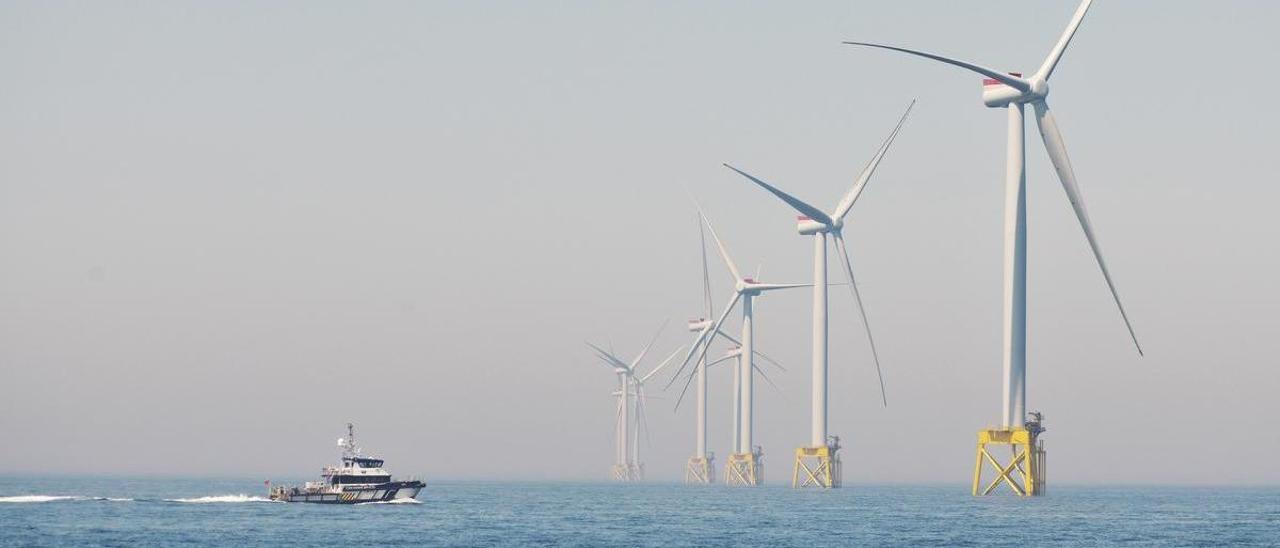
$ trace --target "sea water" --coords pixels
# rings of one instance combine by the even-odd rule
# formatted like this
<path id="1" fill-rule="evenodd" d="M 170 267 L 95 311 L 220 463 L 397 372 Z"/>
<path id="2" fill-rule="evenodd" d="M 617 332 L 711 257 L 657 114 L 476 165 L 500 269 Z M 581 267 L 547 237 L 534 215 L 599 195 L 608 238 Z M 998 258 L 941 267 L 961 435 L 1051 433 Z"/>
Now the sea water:
<path id="1" fill-rule="evenodd" d="M 1153 546 L 1280 546 L 1280 488 L 1219 488 L 1080 486 L 1051 486 L 1049 496 L 1025 499 L 1009 496 L 971 497 L 965 485 L 851 485 L 835 490 L 793 490 L 783 485 L 746 488 L 649 483 L 625 485 L 607 483 L 429 482 L 416 503 L 375 503 L 352 506 L 270 502 L 266 497 L 261 481 L 237 480 L 1 477 L 0 482 L 0 546 L 253 546 L 278 545 L 581 546 L 966 546 L 971 545 L 1048 546 L 1148 545 Z"/>

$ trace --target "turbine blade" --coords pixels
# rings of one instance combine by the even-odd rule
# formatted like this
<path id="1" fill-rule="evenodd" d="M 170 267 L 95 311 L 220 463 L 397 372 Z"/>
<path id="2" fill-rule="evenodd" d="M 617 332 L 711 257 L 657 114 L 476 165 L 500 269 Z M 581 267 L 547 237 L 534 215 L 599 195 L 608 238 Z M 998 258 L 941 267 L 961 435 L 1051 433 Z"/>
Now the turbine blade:
<path id="1" fill-rule="evenodd" d="M 873 158 L 864 168 L 850 190 L 838 204 L 833 216 L 837 219 L 843 219 L 856 201 L 865 187 L 878 165 L 885 155 L 905 122 L 916 101 L 913 99 L 901 117 L 898 123 L 889 136 L 883 143 Z"/>
<path id="2" fill-rule="evenodd" d="M 682 389 L 674 407 L 673 412 L 678 412 L 678 411 L 689 388 L 693 379 L 697 376 L 692 372 L 686 376 L 686 381 Z"/>
<path id="3" fill-rule="evenodd" d="M 650 349 L 659 337 L 669 321 L 669 318 L 664 320 L 658 330 L 649 342 L 635 359 L 632 361 L 629 369 L 634 370 Z"/>
<path id="4" fill-rule="evenodd" d="M 759 351 L 753 351 L 754 354 L 759 357 L 776 367 L 783 372 L 788 370 L 778 362 L 765 354 Z"/>
<path id="5" fill-rule="evenodd" d="M 764 291 L 768 291 L 784 289 L 789 289 L 807 287 L 812 287 L 813 283 L 800 283 L 798 284 L 751 284 L 750 286 L 753 290 Z"/>
<path id="6" fill-rule="evenodd" d="M 783 394 L 783 393 L 779 386 L 771 380 L 763 370 L 753 362 L 752 366 L 754 371 L 760 374 L 761 378 L 769 385 L 779 394 Z"/>
<path id="7" fill-rule="evenodd" d="M 706 338 L 711 326 L 708 326 L 699 331 L 683 361 L 672 377 L 663 388 L 664 391 L 670 388 L 676 381 L 687 366 L 691 357 L 695 355 L 705 345 L 709 345 L 710 341 Z"/>
<path id="8" fill-rule="evenodd" d="M 1093 253 L 1131 337 L 1139 354 L 1144 354 L 1108 270 L 1094 232 L 1060 133 L 1055 119 L 1046 102 L 1038 100 L 1034 105 L 1037 123 L 1047 151 L 1069 200 L 1078 219 Z"/>
<path id="9" fill-rule="evenodd" d="M 725 162 L 724 166 L 736 172 L 745 177 L 774 195 L 791 206 L 799 212 L 813 220 L 829 225 L 833 222 L 831 217 L 819 209 L 735 167 Z"/>
<path id="10" fill-rule="evenodd" d="M 587 345 L 596 351 L 601 358 L 615 366 L 629 371 L 630 367 L 624 362 L 623 362 L 611 353 L 590 342 L 586 342 Z"/>
<path id="11" fill-rule="evenodd" d="M 1024 92 L 1030 91 L 1030 84 L 1027 80 L 997 71 L 986 67 L 925 52 L 881 44 L 862 42 L 847 41 L 842 43 L 849 45 L 862 46 L 891 50 L 931 59 L 967 69 L 998 81 L 1004 84 Z"/>
<path id="12" fill-rule="evenodd" d="M 1074 35 L 1084 18 L 1092 3 L 1092 0 L 1083 0 L 1076 11 L 1064 32 L 1039 69 L 1037 75 L 1047 80 L 1051 75 Z"/>
<path id="13" fill-rule="evenodd" d="M 710 279 L 706 250 L 705 229 L 700 217 L 698 224 L 700 236 L 701 259 L 703 281 L 705 312 L 708 319 L 713 313 L 712 293 Z"/>
<path id="14" fill-rule="evenodd" d="M 664 388 L 669 388 L 678 379 L 680 375 L 688 365 L 690 360 L 695 354 L 699 355 L 699 361 L 705 356 L 711 343 L 719 330 L 719 327 L 737 303 L 741 296 L 740 293 L 735 292 L 733 296 L 716 322 L 703 329 L 700 333 L 698 341 L 690 348 L 689 352 L 685 357 L 680 367 L 672 378 Z M 701 353 L 697 352 L 701 346 Z"/>
<path id="15" fill-rule="evenodd" d="M 742 278 L 736 266 L 731 259 L 724 245 L 718 236 L 713 226 L 699 205 L 699 213 L 703 222 L 710 232 L 725 263 L 736 283 L 742 279 Z"/>
<path id="16" fill-rule="evenodd" d="M 718 332 L 720 332 L 720 328 L 724 321 L 737 303 L 742 294 L 735 292 L 733 297 L 721 315 L 713 325 L 708 327 L 705 331 L 707 334 L 706 344 L 704 344 L 698 358 L 698 362 L 704 359 L 712 341 Z M 678 410 L 685 393 L 688 389 L 690 380 L 696 375 L 690 374 L 681 393 L 680 397 L 677 401 L 675 409 Z M 686 357 L 686 361 L 677 372 L 672 382 L 677 378 L 688 362 L 688 357 Z"/>
<path id="17" fill-rule="evenodd" d="M 876 369 L 882 396 L 882 405 L 887 407 L 887 399 L 882 372 L 872 333 L 862 301 L 858 292 L 846 245 L 841 232 L 833 233 L 837 250 L 840 255 L 844 273 L 852 296 L 856 304 L 864 326 Z"/>
<path id="18" fill-rule="evenodd" d="M 640 383 L 644 383 L 667 366 L 676 355 L 683 350 L 685 346 L 681 345 L 661 362 L 660 364 L 647 374 L 640 379 Z"/>
<path id="19" fill-rule="evenodd" d="M 646 412 L 647 406 L 646 395 L 643 389 L 642 385 L 637 385 L 637 429 L 643 428 L 645 436 L 646 445 L 652 447 L 651 435 Z"/>
<path id="20" fill-rule="evenodd" d="M 763 359 L 776 367 L 780 370 L 785 372 L 787 369 L 774 359 L 760 351 L 752 351 L 755 355 Z M 742 343 L 732 335 L 723 331 L 719 331 L 717 336 L 724 338 L 734 345 L 741 346 Z"/>
<path id="21" fill-rule="evenodd" d="M 602 361 L 600 362 L 616 372 L 618 371 L 618 366 L 611 360 L 607 356 L 599 355 L 597 353 L 597 357 Z"/>
<path id="22" fill-rule="evenodd" d="M 731 343 L 738 346 L 741 346 L 741 342 L 732 335 L 728 333 L 721 330 L 722 331 L 718 331 L 718 336 L 723 337 Z"/>
<path id="23" fill-rule="evenodd" d="M 732 355 L 727 355 L 707 363 L 706 366 L 709 368 L 717 364 L 736 358 L 736 356 Z"/>

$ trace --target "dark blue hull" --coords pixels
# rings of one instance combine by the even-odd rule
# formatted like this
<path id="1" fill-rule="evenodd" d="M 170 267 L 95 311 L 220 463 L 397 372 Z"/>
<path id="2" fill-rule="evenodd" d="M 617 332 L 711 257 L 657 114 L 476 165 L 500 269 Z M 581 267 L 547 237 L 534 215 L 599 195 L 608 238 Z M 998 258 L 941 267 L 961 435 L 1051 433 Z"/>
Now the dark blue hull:
<path id="1" fill-rule="evenodd" d="M 355 504 L 375 502 L 388 502 L 398 499 L 413 499 L 425 485 L 422 481 L 394 481 L 386 483 L 356 486 L 352 485 L 344 486 L 341 493 L 323 492 L 314 492 L 299 488 L 287 488 L 272 494 L 272 499 L 287 502 L 301 502 L 331 504 Z"/>

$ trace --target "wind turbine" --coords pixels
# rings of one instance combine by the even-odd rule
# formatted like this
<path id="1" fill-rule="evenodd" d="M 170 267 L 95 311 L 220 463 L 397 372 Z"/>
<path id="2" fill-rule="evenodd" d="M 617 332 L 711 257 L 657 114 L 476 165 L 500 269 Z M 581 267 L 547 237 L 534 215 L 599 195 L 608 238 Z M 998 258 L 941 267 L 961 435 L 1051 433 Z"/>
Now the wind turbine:
<path id="1" fill-rule="evenodd" d="M 645 386 L 649 380 L 669 365 L 677 354 L 684 350 L 684 346 L 680 346 L 673 351 L 655 367 L 647 373 L 637 377 L 637 372 L 633 368 L 631 376 L 633 380 L 636 412 L 636 426 L 634 434 L 632 453 L 632 461 L 636 464 L 640 480 L 644 478 L 644 465 L 640 458 L 640 432 L 643 428 L 647 439 L 649 431 L 646 411 L 648 407 Z"/>
<path id="2" fill-rule="evenodd" d="M 685 482 L 690 483 L 710 484 L 714 481 L 714 456 L 707 451 L 707 361 L 704 353 L 697 363 L 694 373 L 697 379 L 696 432 L 695 453 L 689 459 L 686 465 Z M 703 285 L 703 297 L 706 315 L 701 318 L 688 321 L 688 329 L 699 334 L 690 347 L 695 348 L 700 344 L 703 330 L 709 327 L 709 318 L 712 314 L 712 301 L 709 270 L 707 265 L 705 233 L 701 219 L 699 219 L 700 244 Z"/>
<path id="3" fill-rule="evenodd" d="M 707 451 L 707 367 L 736 358 L 741 352 L 731 350 L 730 353 L 712 362 L 707 362 L 705 354 L 700 357 L 692 374 L 687 380 L 677 403 L 678 407 L 688 389 L 690 382 L 696 378 L 696 432 L 695 453 L 687 461 L 685 479 L 686 483 L 711 484 L 714 479 L 714 455 Z M 713 323 L 709 318 L 712 314 L 712 301 L 709 270 L 707 263 L 705 232 L 701 218 L 699 218 L 700 244 L 703 285 L 703 293 L 706 315 L 700 318 L 688 320 L 688 330 L 697 334 L 691 345 L 695 349 L 704 342 L 705 331 L 709 330 Z M 735 440 L 739 429 L 738 413 L 739 395 L 738 379 L 739 369 L 734 369 L 733 425 L 732 434 Z M 755 355 L 785 371 L 781 365 L 759 351 L 755 351 Z M 719 335 L 732 343 L 740 346 L 740 342 L 723 331 L 718 331 Z M 759 367 L 754 367 L 768 383 L 773 384 Z M 674 382 L 679 376 L 678 372 L 667 386 Z M 738 446 L 736 440 L 732 446 Z"/>
<path id="4" fill-rule="evenodd" d="M 827 235 L 831 235 L 841 260 L 846 281 L 863 322 L 879 381 L 883 404 L 887 405 L 878 356 L 863 304 L 857 289 L 843 232 L 845 219 L 900 130 L 914 104 L 913 100 L 889 136 L 830 214 L 795 197 L 762 180 L 728 164 L 723 165 L 743 176 L 789 205 L 801 214 L 798 218 L 798 230 L 800 234 L 813 236 L 814 245 L 811 430 L 810 446 L 798 448 L 793 476 L 793 487 L 812 485 L 826 487 L 840 486 L 839 462 L 836 452 L 838 445 L 828 439 L 828 332 Z M 801 469 L 806 473 L 805 482 L 797 482 Z"/>
<path id="5" fill-rule="evenodd" d="M 762 452 L 753 445 L 752 432 L 753 428 L 754 362 L 754 326 L 753 303 L 755 298 L 768 291 L 805 287 L 809 284 L 769 284 L 741 275 L 711 223 L 699 208 L 699 216 L 716 243 L 721 256 L 735 282 L 734 295 L 715 322 L 705 326 L 682 363 L 681 371 L 696 352 L 699 362 L 704 361 L 711 342 L 720 332 L 720 327 L 737 304 L 741 301 L 743 318 L 741 341 L 741 363 L 739 367 L 738 391 L 739 405 L 735 408 L 740 421 L 732 453 L 726 465 L 726 484 L 758 485 L 762 479 Z"/>
<path id="6" fill-rule="evenodd" d="M 1067 27 L 1036 72 L 1028 76 L 1016 72 L 1006 73 L 975 64 L 921 51 L 875 43 L 850 41 L 845 44 L 896 51 L 960 67 L 984 76 L 983 101 L 987 107 L 1006 109 L 1008 118 L 1004 222 L 1003 360 L 1002 429 L 980 431 L 973 487 L 976 495 L 988 443 L 1013 445 L 1015 456 L 1008 468 L 990 458 L 990 462 L 999 468 L 1000 475 L 983 493 L 990 493 L 1003 480 L 1018 494 L 1031 495 L 1041 494 L 1043 483 L 1043 447 L 1037 438 L 1042 429 L 1038 412 L 1032 422 L 1027 422 L 1025 389 L 1026 349 L 1026 227 L 1024 105 L 1031 104 L 1044 145 L 1139 355 L 1142 351 L 1104 260 L 1084 203 L 1057 123 L 1047 103 L 1050 78 L 1093 1 L 1082 0 Z M 1014 469 L 1021 471 L 1021 485 L 1011 478 Z M 1029 471 L 1022 471 L 1022 462 L 1028 463 Z"/>
<path id="7" fill-rule="evenodd" d="M 624 361 L 611 352 L 589 342 L 585 343 L 593 349 L 599 358 L 618 375 L 619 387 L 612 393 L 619 398 L 615 445 L 615 464 L 613 468 L 613 476 L 616 481 L 633 481 L 643 479 L 643 465 L 639 462 L 638 439 L 645 399 L 643 386 L 654 374 L 666 367 L 683 348 L 679 348 L 648 373 L 637 378 L 637 368 L 648 352 L 662 331 L 661 326 L 657 333 L 637 356 L 629 362 Z M 633 431 L 631 414 L 634 406 L 636 416 L 635 439 L 632 438 Z"/>

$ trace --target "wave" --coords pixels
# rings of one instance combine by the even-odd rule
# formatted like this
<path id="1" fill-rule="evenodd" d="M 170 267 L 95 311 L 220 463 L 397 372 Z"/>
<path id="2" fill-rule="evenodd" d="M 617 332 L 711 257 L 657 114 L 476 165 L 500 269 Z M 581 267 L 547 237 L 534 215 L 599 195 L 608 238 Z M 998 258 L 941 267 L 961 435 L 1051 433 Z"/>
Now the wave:
<path id="1" fill-rule="evenodd" d="M 356 505 L 377 504 L 422 504 L 422 502 L 416 499 L 408 498 L 399 498 L 397 499 L 393 499 L 389 501 L 376 501 L 363 503 L 359 503 Z"/>
<path id="2" fill-rule="evenodd" d="M 95 501 L 128 502 L 135 500 L 131 498 L 94 497 L 84 496 L 54 495 L 19 495 L 17 496 L 0 496 L 0 503 L 38 503 L 68 501 Z"/>
<path id="3" fill-rule="evenodd" d="M 268 502 L 273 503 L 279 501 L 274 501 L 268 498 L 243 494 L 225 495 L 208 496 L 192 498 L 164 499 L 168 502 L 191 503 L 237 503 L 260 502 Z"/>

